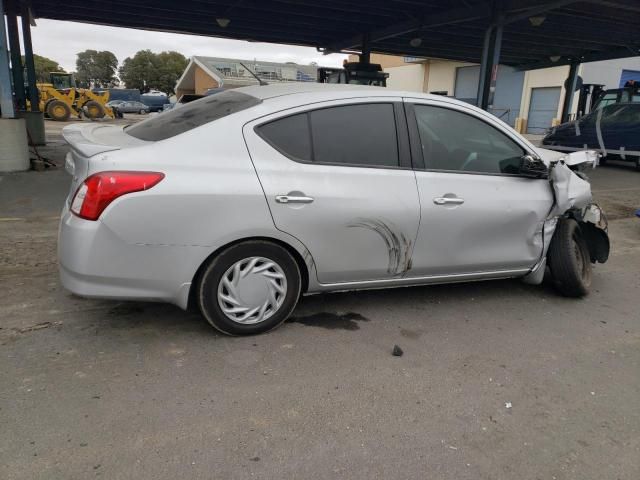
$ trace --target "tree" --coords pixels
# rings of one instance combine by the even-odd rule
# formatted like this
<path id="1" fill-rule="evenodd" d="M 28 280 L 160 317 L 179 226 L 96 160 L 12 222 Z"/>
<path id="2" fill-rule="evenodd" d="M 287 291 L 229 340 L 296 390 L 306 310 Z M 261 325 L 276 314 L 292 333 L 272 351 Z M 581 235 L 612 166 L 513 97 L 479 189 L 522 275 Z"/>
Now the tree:
<path id="1" fill-rule="evenodd" d="M 157 55 L 160 63 L 160 68 L 157 89 L 167 93 L 174 93 L 174 89 L 177 81 L 182 75 L 188 64 L 188 61 L 186 57 L 178 52 L 174 51 L 164 51 Z"/>
<path id="2" fill-rule="evenodd" d="M 41 56 L 34 54 L 34 62 L 36 77 L 36 81 L 39 83 L 49 83 L 50 79 L 49 72 L 60 72 L 65 73 L 65 70 L 55 61 L 46 57 Z M 24 66 L 24 57 L 23 55 L 22 60 Z"/>
<path id="3" fill-rule="evenodd" d="M 180 53 L 173 51 L 166 51 L 158 54 L 154 53 L 150 50 L 140 50 L 133 57 L 129 57 L 125 59 L 119 71 L 119 75 L 121 79 L 125 84 L 127 88 L 136 88 L 142 91 L 150 89 L 156 89 L 169 94 L 174 92 L 175 84 L 187 66 L 188 60 Z"/>
<path id="4" fill-rule="evenodd" d="M 107 87 L 112 86 L 118 83 L 116 75 L 118 65 L 118 61 L 116 57 L 112 52 L 107 51 L 86 50 L 77 54 L 76 67 L 76 81 L 78 85 L 86 88 L 97 87 Z"/>

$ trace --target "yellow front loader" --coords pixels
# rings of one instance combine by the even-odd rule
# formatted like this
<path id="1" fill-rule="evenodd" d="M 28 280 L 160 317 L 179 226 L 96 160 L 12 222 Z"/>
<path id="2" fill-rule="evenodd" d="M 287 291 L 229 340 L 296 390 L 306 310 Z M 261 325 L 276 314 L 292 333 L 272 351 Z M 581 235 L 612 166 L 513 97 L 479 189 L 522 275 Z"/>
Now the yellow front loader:
<path id="1" fill-rule="evenodd" d="M 91 119 L 99 119 L 108 116 L 114 119 L 114 114 L 111 108 L 106 105 L 109 100 L 109 92 L 95 93 L 88 89 L 80 89 L 75 87 L 75 80 L 71 74 L 56 72 L 51 72 L 50 77 L 50 83 L 41 83 L 37 84 L 40 100 L 39 106 L 48 118 L 58 121 L 66 121 L 73 115 L 79 117 L 84 115 Z"/>

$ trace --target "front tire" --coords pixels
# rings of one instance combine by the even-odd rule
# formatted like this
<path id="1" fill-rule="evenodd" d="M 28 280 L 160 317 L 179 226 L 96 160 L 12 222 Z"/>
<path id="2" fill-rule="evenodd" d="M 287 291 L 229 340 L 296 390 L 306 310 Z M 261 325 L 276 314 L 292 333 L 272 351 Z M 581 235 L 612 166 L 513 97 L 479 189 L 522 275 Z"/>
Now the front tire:
<path id="1" fill-rule="evenodd" d="M 67 104 L 60 100 L 55 99 L 48 102 L 46 106 L 46 110 L 47 116 L 53 120 L 58 121 L 65 121 L 69 120 L 71 113 L 71 109 Z"/>
<path id="2" fill-rule="evenodd" d="M 106 113 L 104 108 L 101 104 L 93 100 L 89 100 L 91 101 L 86 102 L 84 106 L 86 110 L 87 116 L 90 119 L 100 119 L 104 117 Z"/>
<path id="3" fill-rule="evenodd" d="M 297 304 L 301 288 L 301 276 L 299 268 L 295 260 L 287 250 L 276 244 L 267 241 L 255 240 L 236 244 L 226 249 L 211 259 L 205 267 L 197 285 L 197 301 L 203 315 L 212 326 L 223 333 L 231 335 L 250 335 L 264 333 L 277 327 L 287 319 Z"/>
<path id="4" fill-rule="evenodd" d="M 555 287 L 562 295 L 570 297 L 581 297 L 587 295 L 590 288 L 592 276 L 591 260 L 587 244 L 578 224 L 575 220 L 563 218 L 559 220 L 549 247 L 548 258 L 549 265 Z"/>

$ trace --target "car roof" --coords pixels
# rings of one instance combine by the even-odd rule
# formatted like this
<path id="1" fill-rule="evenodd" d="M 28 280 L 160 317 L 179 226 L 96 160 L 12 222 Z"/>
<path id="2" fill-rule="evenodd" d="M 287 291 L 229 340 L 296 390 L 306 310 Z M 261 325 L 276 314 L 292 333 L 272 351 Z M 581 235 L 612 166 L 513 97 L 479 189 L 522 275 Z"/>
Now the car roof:
<path id="1" fill-rule="evenodd" d="M 412 91 L 395 90 L 384 87 L 356 85 L 350 84 L 330 84 L 310 82 L 292 82 L 288 84 L 255 85 L 234 89 L 240 92 L 253 96 L 262 100 L 299 94 L 314 95 L 325 97 L 332 94 L 337 99 L 348 97 L 352 98 L 360 96 L 365 97 L 379 96 L 384 97 L 390 96 L 420 98 L 439 100 L 445 99 L 452 102 L 467 106 L 471 105 L 449 97 Z"/>

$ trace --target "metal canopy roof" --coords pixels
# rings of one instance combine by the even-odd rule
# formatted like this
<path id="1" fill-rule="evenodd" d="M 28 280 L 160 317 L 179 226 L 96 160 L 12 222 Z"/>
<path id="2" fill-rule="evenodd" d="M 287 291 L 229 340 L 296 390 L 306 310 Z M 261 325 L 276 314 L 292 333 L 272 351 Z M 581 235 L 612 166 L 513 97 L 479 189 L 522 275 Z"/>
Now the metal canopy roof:
<path id="1" fill-rule="evenodd" d="M 328 51 L 359 50 L 366 34 L 372 52 L 422 57 L 434 57 L 479 63 L 481 59 L 484 34 L 488 26 L 495 22 L 505 23 L 500 63 L 528 69 L 640 55 L 640 2 L 636 0 L 458 0 L 184 0 L 180 1 L 170 0 L 30 0 L 34 17 L 238 39 L 319 47 Z M 226 28 L 219 26 L 216 19 L 230 19 Z"/>

